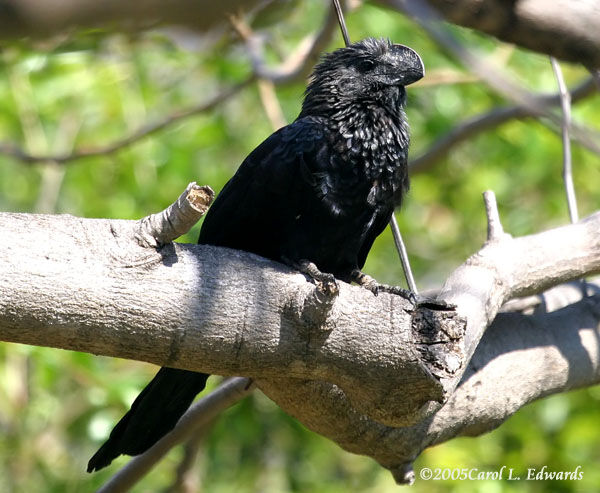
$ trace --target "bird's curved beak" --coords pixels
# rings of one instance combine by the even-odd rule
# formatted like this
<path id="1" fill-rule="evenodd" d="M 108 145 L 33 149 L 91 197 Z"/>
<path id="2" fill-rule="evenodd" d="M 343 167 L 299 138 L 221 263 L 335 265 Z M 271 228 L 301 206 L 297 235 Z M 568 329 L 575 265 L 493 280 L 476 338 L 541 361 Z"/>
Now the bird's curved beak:
<path id="1" fill-rule="evenodd" d="M 411 84 L 421 79 L 425 74 L 425 70 L 423 62 L 419 54 L 411 48 L 401 44 L 394 44 L 392 47 L 392 53 L 395 59 L 395 64 L 398 68 L 395 79 L 396 84 L 404 86 Z"/>

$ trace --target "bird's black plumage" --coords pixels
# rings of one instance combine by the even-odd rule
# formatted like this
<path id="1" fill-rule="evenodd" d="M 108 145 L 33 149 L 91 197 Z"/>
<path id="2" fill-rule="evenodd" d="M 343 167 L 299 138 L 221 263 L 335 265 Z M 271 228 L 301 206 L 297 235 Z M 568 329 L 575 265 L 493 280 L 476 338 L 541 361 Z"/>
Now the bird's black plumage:
<path id="1" fill-rule="evenodd" d="M 221 192 L 208 212 L 201 229 L 199 243 L 245 250 L 274 260 L 296 265 L 303 261 L 314 262 L 320 271 L 330 273 L 340 280 L 350 282 L 355 272 L 362 268 L 375 238 L 383 231 L 408 188 L 407 158 L 409 135 L 404 110 L 405 86 L 420 79 L 425 74 L 420 57 L 411 49 L 385 40 L 369 38 L 325 55 L 315 69 L 307 88 L 301 112 L 294 122 L 272 134 L 249 155 Z M 88 472 L 108 465 L 119 454 L 140 454 L 170 430 L 204 386 L 208 375 L 163 367 L 133 403 L 131 409 L 117 425 L 106 442 L 88 463 Z"/>

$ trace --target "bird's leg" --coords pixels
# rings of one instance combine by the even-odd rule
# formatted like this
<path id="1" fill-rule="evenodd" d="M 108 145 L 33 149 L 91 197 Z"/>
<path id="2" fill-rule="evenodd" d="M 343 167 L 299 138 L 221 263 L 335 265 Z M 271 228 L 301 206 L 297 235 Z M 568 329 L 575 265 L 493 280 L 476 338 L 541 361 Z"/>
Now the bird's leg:
<path id="1" fill-rule="evenodd" d="M 307 260 L 291 261 L 283 258 L 284 262 L 306 275 L 319 284 L 324 292 L 332 294 L 339 292 L 339 287 L 333 274 L 320 271 L 314 263 Z"/>
<path id="2" fill-rule="evenodd" d="M 353 282 L 371 291 L 376 296 L 381 292 L 386 292 L 392 294 L 398 295 L 417 305 L 418 300 L 418 296 L 412 292 L 399 286 L 392 286 L 380 283 L 372 277 L 358 269 L 354 269 L 351 273 L 351 278 Z"/>
<path id="3" fill-rule="evenodd" d="M 370 276 L 355 268 L 351 274 L 352 281 L 369 290 L 376 296 L 381 292 L 384 292 L 400 296 L 407 300 L 416 307 L 425 308 L 436 310 L 454 310 L 455 306 L 444 301 L 417 294 L 410 290 L 405 289 L 399 286 L 393 286 L 380 283 Z"/>

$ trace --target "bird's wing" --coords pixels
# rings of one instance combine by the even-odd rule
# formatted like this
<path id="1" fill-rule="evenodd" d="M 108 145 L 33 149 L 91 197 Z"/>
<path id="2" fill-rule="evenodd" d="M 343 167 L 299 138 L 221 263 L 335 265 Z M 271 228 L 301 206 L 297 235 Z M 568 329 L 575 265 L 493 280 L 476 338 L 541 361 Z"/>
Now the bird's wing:
<path id="1" fill-rule="evenodd" d="M 373 216 L 373 219 L 364 233 L 363 238 L 357 257 L 357 262 L 359 269 L 363 268 L 370 250 L 375 240 L 385 229 L 391 219 L 393 211 L 393 207 L 385 208 L 381 207 Z"/>
<path id="2" fill-rule="evenodd" d="M 318 189 L 322 184 L 318 177 L 329 167 L 330 154 L 324 126 L 318 119 L 306 117 L 298 120 L 274 133 L 256 148 L 244 161 L 236 173 L 225 186 L 209 210 L 204 220 L 198 243 L 222 246 L 249 251 L 268 258 L 279 260 L 277 233 L 282 234 L 284 229 L 309 206 L 308 202 L 325 192 Z"/>

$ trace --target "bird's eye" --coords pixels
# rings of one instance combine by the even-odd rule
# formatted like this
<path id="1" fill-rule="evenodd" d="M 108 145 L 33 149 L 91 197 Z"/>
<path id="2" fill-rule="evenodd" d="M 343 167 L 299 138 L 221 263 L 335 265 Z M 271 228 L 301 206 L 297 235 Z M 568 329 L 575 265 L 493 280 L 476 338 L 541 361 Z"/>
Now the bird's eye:
<path id="1" fill-rule="evenodd" d="M 363 59 L 358 61 L 357 66 L 358 70 L 361 72 L 367 72 L 373 69 L 375 65 L 375 64 L 372 60 L 368 59 Z"/>

